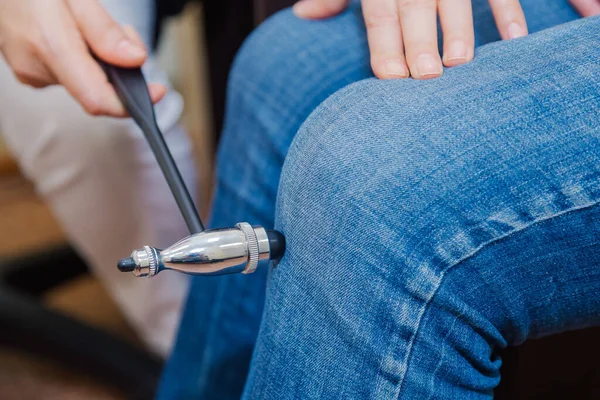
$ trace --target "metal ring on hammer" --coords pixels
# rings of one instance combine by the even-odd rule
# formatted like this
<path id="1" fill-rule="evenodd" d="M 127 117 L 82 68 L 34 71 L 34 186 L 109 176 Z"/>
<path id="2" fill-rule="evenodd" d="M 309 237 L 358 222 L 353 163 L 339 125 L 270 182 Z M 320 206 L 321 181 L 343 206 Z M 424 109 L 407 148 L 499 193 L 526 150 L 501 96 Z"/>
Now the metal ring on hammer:
<path id="1" fill-rule="evenodd" d="M 144 246 L 144 249 L 148 257 L 148 262 L 149 272 L 148 277 L 152 277 L 156 275 L 157 273 L 157 262 L 158 254 L 157 254 L 155 249 L 149 246 Z"/>
<path id="2" fill-rule="evenodd" d="M 244 234 L 246 239 L 247 244 L 248 256 L 248 261 L 245 270 L 241 273 L 245 274 L 249 274 L 253 273 L 257 269 L 259 260 L 259 251 L 258 240 L 255 232 L 251 225 L 245 222 L 241 222 L 236 225 Z"/>

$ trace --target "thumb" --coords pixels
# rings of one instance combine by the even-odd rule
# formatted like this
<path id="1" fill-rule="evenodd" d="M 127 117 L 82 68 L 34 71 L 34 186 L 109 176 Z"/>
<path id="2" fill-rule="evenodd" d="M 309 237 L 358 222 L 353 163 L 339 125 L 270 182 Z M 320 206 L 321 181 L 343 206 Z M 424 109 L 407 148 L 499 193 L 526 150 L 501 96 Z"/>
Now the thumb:
<path id="1" fill-rule="evenodd" d="M 336 15 L 345 10 L 348 4 L 348 0 L 301 0 L 295 4 L 293 8 L 295 15 L 301 18 L 312 19 L 319 19 L 328 18 Z"/>
<path id="2" fill-rule="evenodd" d="M 74 18 L 83 37 L 87 44 L 96 55 L 103 60 L 114 65 L 125 67 L 137 67 L 142 65 L 147 57 L 147 51 L 139 38 L 123 30 L 97 0 L 69 0 L 68 3 Z"/>

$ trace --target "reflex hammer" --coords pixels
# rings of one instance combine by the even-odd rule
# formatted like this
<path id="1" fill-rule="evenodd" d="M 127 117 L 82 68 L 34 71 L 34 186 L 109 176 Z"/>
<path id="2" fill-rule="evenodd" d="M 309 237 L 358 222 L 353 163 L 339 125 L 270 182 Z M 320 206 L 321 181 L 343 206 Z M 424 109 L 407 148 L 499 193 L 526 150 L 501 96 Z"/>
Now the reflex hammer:
<path id="1" fill-rule="evenodd" d="M 270 260 L 278 261 L 285 251 L 285 238 L 280 232 L 242 222 L 238 223 L 234 227 L 206 230 L 201 220 L 188 190 L 158 126 L 147 84 L 140 68 L 121 68 L 98 60 L 126 110 L 143 132 L 167 181 L 191 235 L 163 250 L 148 246 L 133 251 L 130 257 L 119 260 L 118 269 L 124 272 L 130 272 L 139 277 L 151 277 L 164 270 L 172 270 L 195 275 L 218 275 L 234 273 L 252 273 L 260 266 L 268 264 Z"/>

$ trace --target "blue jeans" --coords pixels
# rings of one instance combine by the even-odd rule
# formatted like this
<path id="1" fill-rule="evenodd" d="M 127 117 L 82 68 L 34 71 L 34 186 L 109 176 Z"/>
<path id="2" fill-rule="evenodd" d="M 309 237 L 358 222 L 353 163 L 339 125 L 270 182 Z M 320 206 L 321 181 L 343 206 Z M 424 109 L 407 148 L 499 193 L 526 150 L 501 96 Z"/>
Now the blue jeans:
<path id="1" fill-rule="evenodd" d="M 478 50 L 473 63 L 445 70 L 441 78 L 428 81 L 403 80 L 381 81 L 371 77 L 363 22 L 358 5 L 330 21 L 300 21 L 288 9 L 267 21 L 246 42 L 231 73 L 226 124 L 220 150 L 213 226 L 227 226 L 240 221 L 278 227 L 289 241 L 286 255 L 278 266 L 249 275 L 194 279 L 175 351 L 165 370 L 159 399 L 339 399 L 490 399 L 500 379 L 498 350 L 535 337 L 600 324 L 600 46 L 600 18 L 579 20 L 565 0 L 522 0 L 532 35 L 522 39 L 500 42 L 486 1 L 474 1 Z"/>

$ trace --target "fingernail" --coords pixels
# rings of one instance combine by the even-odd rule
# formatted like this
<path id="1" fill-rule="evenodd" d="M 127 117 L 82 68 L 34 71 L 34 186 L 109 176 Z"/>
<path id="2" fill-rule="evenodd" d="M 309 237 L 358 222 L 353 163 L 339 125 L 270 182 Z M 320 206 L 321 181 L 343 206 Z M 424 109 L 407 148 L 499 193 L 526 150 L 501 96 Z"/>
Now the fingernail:
<path id="1" fill-rule="evenodd" d="M 445 55 L 445 61 L 461 61 L 467 59 L 467 48 L 466 44 L 462 41 L 455 41 L 450 43 L 447 49 L 447 53 Z"/>
<path id="2" fill-rule="evenodd" d="M 397 60 L 390 60 L 385 63 L 385 68 L 389 76 L 408 78 L 409 74 L 408 70 L 404 63 L 401 62 Z"/>
<path id="3" fill-rule="evenodd" d="M 295 15 L 301 18 L 305 18 L 310 16 L 311 7 L 312 0 L 300 0 L 300 1 L 295 4 L 294 4 L 293 8 L 292 8 Z"/>
<path id="4" fill-rule="evenodd" d="M 161 85 L 162 86 L 158 86 L 157 84 L 153 84 L 149 85 L 149 91 L 151 95 L 152 100 L 153 99 L 158 96 L 158 94 L 162 93 L 166 93 L 166 92 L 165 88 Z"/>
<path id="5" fill-rule="evenodd" d="M 508 27 L 507 31 L 510 39 L 526 36 L 527 32 L 526 31 L 521 24 L 520 24 L 516 22 L 512 22 Z"/>
<path id="6" fill-rule="evenodd" d="M 142 48 L 128 39 L 123 39 L 118 45 L 120 50 L 125 53 L 130 57 L 135 58 L 140 58 L 146 56 L 146 51 Z"/>
<path id="7" fill-rule="evenodd" d="M 123 25 L 122 29 L 130 40 L 134 42 L 137 41 L 141 43 L 142 42 L 143 42 L 140 37 L 135 28 L 131 25 Z"/>
<path id="8" fill-rule="evenodd" d="M 433 55 L 429 54 L 422 54 L 418 56 L 416 64 L 417 77 L 438 76 L 442 74 L 442 66 L 440 62 Z"/>

